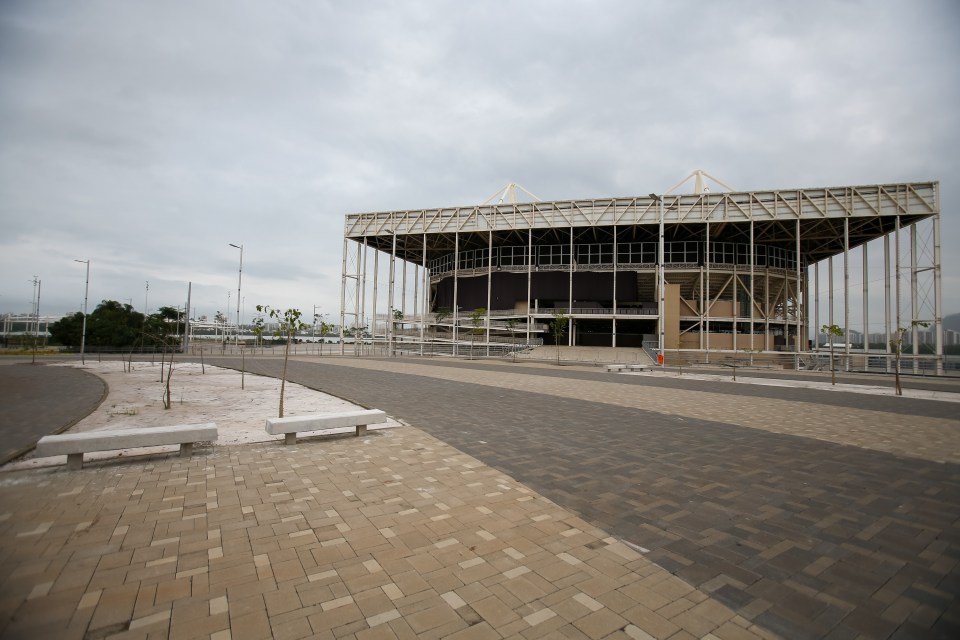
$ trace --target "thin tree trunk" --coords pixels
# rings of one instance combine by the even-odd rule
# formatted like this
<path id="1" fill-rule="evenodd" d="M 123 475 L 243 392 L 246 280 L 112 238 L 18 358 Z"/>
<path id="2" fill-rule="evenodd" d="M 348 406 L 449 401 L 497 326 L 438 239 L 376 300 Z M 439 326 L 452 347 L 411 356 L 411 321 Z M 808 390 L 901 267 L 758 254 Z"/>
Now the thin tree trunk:
<path id="1" fill-rule="evenodd" d="M 279 417 L 282 418 L 283 416 L 284 400 L 285 382 L 290 344 L 291 340 L 291 336 L 288 335 L 288 339 L 286 344 L 285 351 L 284 364 L 282 373 L 280 394 Z"/>

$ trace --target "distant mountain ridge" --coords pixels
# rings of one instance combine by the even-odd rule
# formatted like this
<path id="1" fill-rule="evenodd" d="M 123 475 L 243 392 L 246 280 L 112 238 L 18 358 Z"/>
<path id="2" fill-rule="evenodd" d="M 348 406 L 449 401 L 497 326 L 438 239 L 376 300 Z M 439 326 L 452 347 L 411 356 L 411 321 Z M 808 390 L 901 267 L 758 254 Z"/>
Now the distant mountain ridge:
<path id="1" fill-rule="evenodd" d="M 944 316 L 943 321 L 943 328 L 946 330 L 960 331 L 960 313 L 956 313 L 950 315 Z"/>

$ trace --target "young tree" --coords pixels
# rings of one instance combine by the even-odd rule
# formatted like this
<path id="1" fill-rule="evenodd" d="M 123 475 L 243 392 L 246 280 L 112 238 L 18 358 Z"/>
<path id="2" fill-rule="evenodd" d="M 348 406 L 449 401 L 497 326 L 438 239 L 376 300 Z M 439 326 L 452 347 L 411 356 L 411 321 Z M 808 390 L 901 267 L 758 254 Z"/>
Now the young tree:
<path id="1" fill-rule="evenodd" d="M 389 355 L 392 357 L 395 353 L 397 341 L 397 331 L 399 327 L 402 331 L 402 325 L 404 317 L 403 311 L 399 309 L 393 309 L 393 322 L 390 333 L 390 344 L 388 345 Z"/>
<path id="2" fill-rule="evenodd" d="M 227 317 L 224 313 L 217 311 L 214 317 L 214 322 L 217 327 L 222 327 L 221 346 L 222 352 L 225 351 L 227 331 Z"/>
<path id="3" fill-rule="evenodd" d="M 263 316 L 258 316 L 253 320 L 252 329 L 255 339 L 254 347 L 261 346 L 261 356 L 263 352 L 262 346 L 263 333 L 265 329 Z"/>
<path id="4" fill-rule="evenodd" d="M 560 357 L 561 341 L 566 333 L 568 324 L 568 316 L 560 310 L 554 310 L 552 314 L 552 318 L 549 324 L 550 331 L 554 338 L 557 346 L 557 362 L 560 363 Z"/>
<path id="5" fill-rule="evenodd" d="M 435 311 L 434 328 L 434 336 L 436 337 L 438 333 L 439 329 L 439 325 L 449 318 L 451 314 L 451 312 L 448 308 L 444 307 L 440 307 Z"/>
<path id="6" fill-rule="evenodd" d="M 834 364 L 834 337 L 844 337 L 844 330 L 836 324 L 832 325 L 823 325 L 820 332 L 826 334 L 829 341 L 830 353 L 830 364 L 832 384 L 835 385 L 836 378 Z"/>
<path id="7" fill-rule="evenodd" d="M 517 345 L 515 342 L 515 332 L 517 324 L 517 318 L 510 318 L 506 320 L 506 324 L 511 334 L 511 350 L 513 357 L 514 362 L 516 362 Z"/>
<path id="8" fill-rule="evenodd" d="M 281 383 L 279 409 L 279 417 L 283 418 L 284 408 L 285 381 L 290 347 L 296 334 L 310 326 L 301 320 L 302 312 L 294 308 L 281 311 L 265 305 L 257 305 L 256 310 L 277 321 L 278 327 L 272 334 L 278 338 L 286 338 Z M 259 323 L 262 331 L 263 317 L 255 319 L 255 325 Z"/>
<path id="9" fill-rule="evenodd" d="M 928 327 L 929 323 L 924 321 L 914 320 L 909 327 L 898 327 L 896 331 L 896 337 L 890 340 L 890 345 L 894 352 L 895 356 L 895 391 L 897 396 L 902 396 L 902 391 L 900 373 L 900 368 L 903 339 L 904 335 L 915 327 Z"/>
<path id="10" fill-rule="evenodd" d="M 325 338 L 327 334 L 331 331 L 332 327 L 331 325 L 322 320 L 321 320 L 319 324 L 320 335 L 321 337 L 320 355 L 323 356 L 323 346 L 325 343 Z"/>
<path id="11" fill-rule="evenodd" d="M 473 358 L 474 342 L 477 336 L 483 335 L 484 331 L 484 319 L 487 313 L 487 309 L 482 307 L 474 310 L 470 315 L 472 327 L 470 331 L 471 341 L 471 359 Z"/>

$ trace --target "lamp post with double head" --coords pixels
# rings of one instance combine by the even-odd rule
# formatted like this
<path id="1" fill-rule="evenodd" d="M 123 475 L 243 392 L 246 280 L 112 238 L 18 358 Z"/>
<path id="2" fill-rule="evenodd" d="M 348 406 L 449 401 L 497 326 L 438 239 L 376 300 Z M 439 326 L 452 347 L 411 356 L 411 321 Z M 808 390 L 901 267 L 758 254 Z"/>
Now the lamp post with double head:
<path id="1" fill-rule="evenodd" d="M 236 340 L 235 344 L 239 346 L 239 340 L 241 321 L 240 313 L 241 295 L 242 274 L 243 252 L 243 246 L 241 243 L 240 245 L 229 243 L 229 246 L 239 249 L 240 253 L 240 259 L 238 275 L 237 315 L 237 327 Z"/>

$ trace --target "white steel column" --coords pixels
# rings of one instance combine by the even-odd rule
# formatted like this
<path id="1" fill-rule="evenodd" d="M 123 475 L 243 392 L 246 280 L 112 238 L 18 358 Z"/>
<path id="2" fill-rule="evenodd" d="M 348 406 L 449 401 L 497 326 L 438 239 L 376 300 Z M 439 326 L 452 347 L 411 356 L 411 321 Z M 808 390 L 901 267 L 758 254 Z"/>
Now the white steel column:
<path id="1" fill-rule="evenodd" d="M 572 305 L 573 283 L 574 253 L 574 227 L 570 226 L 569 258 L 569 279 L 568 302 L 568 346 L 573 346 L 573 330 Z"/>
<path id="2" fill-rule="evenodd" d="M 401 300 L 400 311 L 405 317 L 407 309 L 406 304 L 406 292 L 408 263 L 405 259 L 401 259 L 400 263 L 401 273 Z M 406 238 L 403 244 L 406 245 Z"/>
<path id="3" fill-rule="evenodd" d="M 362 250 L 360 244 L 357 242 L 356 273 L 356 281 L 358 289 L 358 295 L 355 296 L 355 328 L 359 328 L 354 333 L 354 347 L 355 355 L 359 356 L 362 355 L 363 325 L 364 327 L 361 308 L 362 301 L 359 292 L 361 269 L 360 258 L 361 260 Z"/>
<path id="4" fill-rule="evenodd" d="M 736 352 L 738 348 L 738 325 L 737 321 L 739 316 L 738 301 L 738 261 L 736 245 L 734 244 L 733 274 L 732 283 L 732 348 L 734 352 L 734 357 L 736 357 Z"/>
<path id="5" fill-rule="evenodd" d="M 901 275 L 900 252 L 900 216 L 896 216 L 895 221 L 895 227 L 894 246 L 895 258 L 894 262 L 895 268 L 895 320 L 896 326 L 895 328 L 897 339 L 901 341 L 897 345 L 902 354 L 902 336 L 900 329 L 902 325 L 901 320 Z M 899 363 L 897 363 L 897 373 L 900 371 Z"/>
<path id="6" fill-rule="evenodd" d="M 396 263 L 396 251 L 397 235 L 394 229 L 392 237 L 392 246 L 389 265 L 389 271 L 388 308 L 386 320 L 385 335 L 387 342 L 387 352 L 389 357 L 395 356 L 395 346 L 394 341 L 395 335 L 394 312 L 395 279 Z"/>
<path id="7" fill-rule="evenodd" d="M 423 233 L 421 277 L 423 281 L 423 297 L 420 304 L 420 355 L 424 356 L 425 327 L 429 301 L 429 274 L 427 266 L 427 234 Z"/>
<path id="8" fill-rule="evenodd" d="M 616 223 L 613 227 L 613 272 L 612 295 L 612 339 L 611 346 L 616 349 L 617 319 L 617 278 L 618 256 L 618 236 Z"/>
<path id="9" fill-rule="evenodd" d="M 344 335 L 345 313 L 345 295 L 347 275 L 347 263 L 348 239 L 344 238 L 342 254 L 341 287 L 340 322 L 339 339 L 340 337 L 340 354 L 344 356 Z M 187 316 L 189 319 L 189 307 L 187 310 Z"/>
<path id="10" fill-rule="evenodd" d="M 912 352 L 914 356 L 913 363 L 913 370 L 916 374 L 919 370 L 919 360 L 916 356 L 920 354 L 919 345 L 919 326 L 915 322 L 919 320 L 918 285 L 917 244 L 917 224 L 914 223 L 909 226 L 910 232 L 910 264 L 911 312 L 911 324 Z"/>
<path id="11" fill-rule="evenodd" d="M 705 345 L 705 337 L 706 333 L 705 328 L 705 320 L 706 316 L 705 311 L 705 290 L 706 284 L 704 266 L 701 264 L 699 278 L 700 276 L 699 317 L 699 349 L 704 351 Z"/>
<path id="12" fill-rule="evenodd" d="M 862 321 L 863 327 L 863 345 L 865 353 L 869 351 L 869 306 L 868 301 L 869 297 L 868 274 L 868 248 L 869 244 L 868 242 L 861 245 L 862 251 L 862 275 L 863 299 L 862 303 L 863 311 L 863 317 Z M 869 359 L 866 366 L 869 370 Z"/>
<path id="13" fill-rule="evenodd" d="M 486 355 L 489 356 L 490 330 L 492 291 L 492 280 L 493 258 L 492 254 L 493 242 L 493 230 L 488 231 L 488 254 L 487 259 L 488 263 L 487 284 L 486 324 Z"/>
<path id="14" fill-rule="evenodd" d="M 371 320 L 371 324 L 370 331 L 372 339 L 375 343 L 376 338 L 377 322 L 377 311 L 379 275 L 379 256 L 380 252 L 379 248 L 374 248 L 373 283 L 372 301 Z"/>
<path id="15" fill-rule="evenodd" d="M 813 330 L 814 344 L 815 350 L 819 352 L 820 348 L 819 339 L 819 332 L 821 320 L 820 313 L 819 269 L 821 262 L 817 262 L 813 265 L 814 271 L 814 289 L 815 293 L 814 300 L 814 314 L 815 318 Z M 810 332 L 808 329 L 808 335 Z"/>
<path id="16" fill-rule="evenodd" d="M 705 296 L 702 296 L 706 301 L 702 309 L 705 316 L 705 330 L 702 325 L 700 330 L 705 332 L 705 349 L 706 355 L 705 360 L 709 364 L 710 338 L 710 321 L 713 303 L 710 286 L 711 282 L 710 269 L 710 265 L 712 257 L 711 250 L 711 244 L 710 223 L 708 219 L 706 223 L 705 258 L 705 274 L 706 278 L 705 287 L 706 291 Z"/>
<path id="17" fill-rule="evenodd" d="M 749 300 L 750 304 L 749 309 L 748 326 L 750 337 L 749 349 L 754 350 L 754 321 L 753 319 L 756 306 L 754 281 L 755 271 L 755 251 L 754 222 L 751 217 L 749 228 L 750 234 L 749 244 L 750 246 L 750 282 L 748 290 Z"/>
<path id="18" fill-rule="evenodd" d="M 933 228 L 932 232 L 934 245 L 933 254 L 934 266 L 934 323 L 936 358 L 936 375 L 944 375 L 944 336 L 942 311 L 941 252 L 940 225 L 940 217 L 938 213 L 932 220 Z"/>
<path id="19" fill-rule="evenodd" d="M 664 350 L 665 346 L 664 341 L 665 333 L 665 292 L 664 245 L 665 238 L 664 221 L 664 207 L 663 196 L 657 197 L 658 205 L 658 216 L 659 220 L 658 229 L 658 265 L 657 280 L 658 298 L 658 359 L 665 363 Z"/>
<path id="20" fill-rule="evenodd" d="M 890 233 L 883 236 L 883 244 L 884 254 L 883 258 L 884 280 L 884 338 L 885 352 L 889 355 L 891 352 L 891 327 L 890 323 L 891 317 L 891 293 L 890 270 Z M 885 360 L 885 369 L 888 374 L 890 371 L 890 359 L 888 356 Z"/>
<path id="21" fill-rule="evenodd" d="M 419 314 L 419 284 L 420 280 L 419 267 L 416 263 L 411 263 L 413 271 L 412 277 L 414 289 L 413 293 L 412 314 L 410 321 L 415 323 Z M 422 321 L 422 316 L 420 316 L 420 320 Z"/>
<path id="22" fill-rule="evenodd" d="M 532 278 L 533 260 L 533 240 L 532 235 L 533 231 L 532 226 L 528 231 L 528 244 L 527 267 L 527 295 L 526 300 L 527 304 L 526 315 L 526 341 L 529 345 L 531 337 L 531 325 L 533 318 L 531 311 Z"/>
<path id="23" fill-rule="evenodd" d="M 458 319 L 459 315 L 458 294 L 458 279 L 459 257 L 459 229 L 455 233 L 454 270 L 453 295 L 453 326 L 452 333 L 453 343 L 452 352 L 454 356 L 458 356 Z"/>
<path id="24" fill-rule="evenodd" d="M 809 306 L 809 268 L 801 270 L 801 230 L 799 216 L 796 221 L 795 244 L 795 256 L 796 278 L 794 289 L 794 309 L 796 320 L 795 353 L 799 354 L 801 351 L 805 351 L 810 347 L 806 344 L 802 344 L 804 337 L 810 331 L 802 332 L 802 320 L 806 318 L 806 326 L 809 326 L 808 310 Z M 785 329 L 789 327 L 789 321 L 785 316 Z M 789 332 L 785 330 L 785 341 L 788 336 Z M 803 282 L 800 280 L 803 274 Z"/>
<path id="25" fill-rule="evenodd" d="M 364 320 L 366 311 L 365 307 L 366 299 L 367 258 L 368 246 L 368 239 L 364 237 L 362 252 L 362 267 L 358 268 L 358 272 L 360 275 L 360 289 L 361 293 L 360 297 L 359 314 L 357 321 L 357 326 L 365 326 Z M 361 255 L 358 248 L 358 257 Z"/>
<path id="26" fill-rule="evenodd" d="M 764 301 L 762 307 L 764 314 L 764 338 L 763 343 L 765 351 L 771 351 L 770 338 L 770 318 L 771 314 L 770 303 L 770 275 L 769 256 L 767 256 L 767 265 L 765 270 L 764 285 Z M 788 286 L 788 279 L 784 276 L 784 284 Z M 785 325 L 788 325 L 785 312 Z M 786 313 L 786 304 L 784 308 Z"/>
<path id="27" fill-rule="evenodd" d="M 849 332 L 849 218 L 844 218 L 844 268 L 843 272 L 844 320 L 843 328 L 845 340 L 844 341 L 845 362 L 844 367 L 847 372 L 850 368 L 850 341 L 848 336 Z"/>
<path id="28" fill-rule="evenodd" d="M 828 319 L 827 323 L 831 326 L 835 325 L 834 312 L 834 281 L 833 256 L 828 257 Z M 829 334 L 827 334 L 827 338 L 832 344 L 833 337 Z M 819 333 L 820 327 L 816 327 Z"/>

